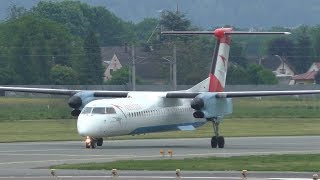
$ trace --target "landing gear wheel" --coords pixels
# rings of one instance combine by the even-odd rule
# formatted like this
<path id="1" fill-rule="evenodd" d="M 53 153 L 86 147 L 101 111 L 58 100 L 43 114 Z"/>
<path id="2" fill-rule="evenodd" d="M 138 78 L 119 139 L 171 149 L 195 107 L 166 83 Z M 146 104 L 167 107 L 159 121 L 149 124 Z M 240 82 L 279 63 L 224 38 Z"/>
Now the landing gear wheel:
<path id="1" fill-rule="evenodd" d="M 217 139 L 217 143 L 219 148 L 224 148 L 225 142 L 224 137 L 222 136 L 218 136 Z"/>
<path id="2" fill-rule="evenodd" d="M 212 121 L 214 135 L 211 139 L 211 147 L 214 148 L 224 148 L 225 142 L 225 141 L 223 136 L 219 136 L 219 125 L 220 123 L 218 119 L 216 118 L 211 118 L 206 120 Z"/>
<path id="3" fill-rule="evenodd" d="M 97 141 L 97 146 L 102 146 L 103 142 L 103 138 L 98 138 Z"/>
<path id="4" fill-rule="evenodd" d="M 96 148 L 96 143 L 94 142 L 91 143 L 91 147 L 92 149 Z"/>
<path id="5" fill-rule="evenodd" d="M 217 148 L 218 142 L 218 140 L 216 136 L 213 136 L 211 139 L 211 147 L 213 148 Z"/>

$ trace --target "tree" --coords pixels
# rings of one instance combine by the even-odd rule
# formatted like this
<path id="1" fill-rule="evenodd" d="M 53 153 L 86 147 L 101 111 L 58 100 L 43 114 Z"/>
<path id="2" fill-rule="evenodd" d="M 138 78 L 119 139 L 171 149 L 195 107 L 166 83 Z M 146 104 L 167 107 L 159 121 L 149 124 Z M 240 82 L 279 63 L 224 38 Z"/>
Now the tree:
<path id="1" fill-rule="evenodd" d="M 245 67 L 248 63 L 248 62 L 244 54 L 244 49 L 238 41 L 232 41 L 230 48 L 230 52 L 229 61 L 238 65 Z"/>
<path id="2" fill-rule="evenodd" d="M 8 19 L 11 20 L 17 19 L 23 16 L 27 13 L 27 9 L 23 7 L 18 7 L 17 5 L 13 5 L 9 8 L 9 12 Z"/>
<path id="3" fill-rule="evenodd" d="M 160 27 L 159 26 L 159 20 L 158 20 L 154 18 L 145 18 L 144 20 L 139 23 L 135 25 L 135 29 L 137 36 L 138 40 L 141 42 L 145 43 L 149 40 L 149 42 L 153 42 L 151 41 L 158 38 L 156 37 L 159 32 Z M 150 40 L 148 39 L 150 38 Z"/>
<path id="4" fill-rule="evenodd" d="M 276 77 L 272 72 L 272 71 L 266 69 L 262 69 L 262 70 L 258 72 L 258 76 L 260 77 L 260 84 L 276 84 L 278 83 L 278 79 Z"/>
<path id="5" fill-rule="evenodd" d="M 2 65 L 16 74 L 14 81 L 11 83 L 18 84 L 46 84 L 50 82 L 49 73 L 51 68 L 54 64 L 58 64 L 72 66 L 73 64 L 71 55 L 80 53 L 73 48 L 73 43 L 82 45 L 82 43 L 72 36 L 64 26 L 55 22 L 32 15 L 27 15 L 4 23 L 0 25 L 0 46 L 1 52 L 5 53 L 0 61 L 6 63 Z"/>
<path id="6" fill-rule="evenodd" d="M 320 56 L 320 26 L 317 26 L 313 28 L 314 33 L 313 34 L 311 39 L 313 40 L 313 44 L 314 54 L 317 58 L 318 57 Z"/>
<path id="7" fill-rule="evenodd" d="M 127 85 L 129 82 L 129 68 L 126 66 L 122 67 L 122 68 L 118 70 L 113 72 L 112 74 L 112 78 L 110 80 L 106 81 L 106 84 L 111 85 Z"/>
<path id="8" fill-rule="evenodd" d="M 301 70 L 299 71 L 300 68 L 298 63 L 295 58 L 295 45 L 293 41 L 293 40 L 290 39 L 282 36 L 283 37 L 278 37 L 270 40 L 267 44 L 267 55 L 271 56 L 278 55 L 285 58 L 294 68 L 296 70 L 300 72 L 301 72 Z"/>
<path id="9" fill-rule="evenodd" d="M 11 84 L 12 84 L 15 78 L 15 74 L 14 73 L 11 69 L 5 68 L 0 68 L 0 84 L 4 85 Z"/>
<path id="10" fill-rule="evenodd" d="M 161 18 L 160 23 L 165 30 L 174 31 L 181 31 L 185 30 L 189 29 L 191 24 L 190 20 L 187 19 L 184 14 L 178 11 L 174 12 L 170 11 L 163 11 L 161 15 Z"/>
<path id="11" fill-rule="evenodd" d="M 307 71 L 310 66 L 312 63 L 312 57 L 311 59 L 312 53 L 312 45 L 310 37 L 307 26 L 302 26 L 298 28 L 297 38 L 296 40 L 297 40 L 295 51 L 295 56 L 291 62 L 293 66 L 297 68 L 298 72 L 302 73 Z"/>
<path id="12" fill-rule="evenodd" d="M 178 75 L 177 73 L 178 84 L 195 84 L 201 81 L 207 77 L 209 71 L 211 66 L 212 54 L 213 48 L 214 50 L 213 40 L 207 37 L 198 37 L 193 39 L 193 41 L 183 42 L 177 42 L 177 67 Z"/>
<path id="13" fill-rule="evenodd" d="M 316 84 L 320 84 L 320 75 L 319 71 L 318 71 L 315 76 L 315 82 Z"/>
<path id="14" fill-rule="evenodd" d="M 241 66 L 230 63 L 229 68 L 228 66 L 228 71 L 226 80 L 226 84 L 233 85 L 239 85 L 248 84 L 249 82 L 249 78 L 246 70 Z"/>
<path id="15" fill-rule="evenodd" d="M 275 76 L 270 70 L 265 69 L 260 65 L 252 64 L 247 67 L 247 72 L 249 79 L 249 84 L 274 84 L 278 83 L 278 81 Z"/>
<path id="16" fill-rule="evenodd" d="M 41 17 L 47 18 L 56 22 L 66 25 L 69 29 L 71 33 L 85 39 L 89 34 L 92 29 L 95 29 L 96 34 L 99 38 L 99 42 L 101 46 L 120 45 L 125 42 L 129 42 L 136 37 L 133 30 L 133 25 L 125 22 L 106 9 L 105 7 L 92 7 L 85 3 L 81 3 L 80 1 L 40 1 L 38 5 L 32 8 L 32 12 L 37 15 Z"/>
<path id="17" fill-rule="evenodd" d="M 282 36 L 283 37 L 278 37 L 270 40 L 267 44 L 267 51 L 268 55 L 277 55 L 287 57 L 292 57 L 293 55 L 294 42 L 290 39 Z"/>
<path id="18" fill-rule="evenodd" d="M 104 72 L 103 66 L 101 60 L 100 49 L 98 41 L 96 36 L 94 32 L 92 31 L 91 31 L 84 41 L 84 48 L 85 56 L 82 62 L 80 62 L 80 70 L 79 74 L 81 82 L 81 83 L 88 84 L 94 84 L 92 85 L 102 84 L 103 80 Z"/>
<path id="19" fill-rule="evenodd" d="M 178 11 L 174 12 L 170 11 L 163 11 L 161 15 L 160 26 L 161 26 L 161 30 L 174 31 L 183 31 L 187 30 L 191 28 L 191 24 L 190 20 L 187 19 L 184 14 Z M 161 41 L 169 41 L 169 42 L 174 40 L 175 41 L 186 41 L 192 38 L 188 37 L 182 37 L 174 36 L 176 37 L 168 36 L 161 36 Z"/>
<path id="20" fill-rule="evenodd" d="M 51 83 L 55 85 L 70 85 L 79 84 L 79 82 L 77 74 L 71 67 L 63 66 L 58 64 L 58 65 L 53 66 L 50 72 L 50 75 Z"/>

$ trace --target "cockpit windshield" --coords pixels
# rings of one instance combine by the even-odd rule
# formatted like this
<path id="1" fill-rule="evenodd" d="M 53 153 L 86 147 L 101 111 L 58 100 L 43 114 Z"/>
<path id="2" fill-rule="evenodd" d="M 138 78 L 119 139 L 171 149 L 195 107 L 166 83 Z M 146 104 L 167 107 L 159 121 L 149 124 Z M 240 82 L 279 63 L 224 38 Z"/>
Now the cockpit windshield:
<path id="1" fill-rule="evenodd" d="M 91 114 L 89 113 L 94 114 L 116 114 L 116 112 L 114 108 L 112 107 L 86 107 L 82 110 L 82 114 Z"/>
<path id="2" fill-rule="evenodd" d="M 103 107 L 95 107 L 94 109 L 93 107 L 92 114 L 106 114 L 105 108 Z"/>
<path id="3" fill-rule="evenodd" d="M 112 107 L 87 107 L 83 109 L 82 114 L 91 114 L 89 113 L 94 114 L 116 114 L 116 112 L 114 108 Z"/>
<path id="4" fill-rule="evenodd" d="M 109 114 L 116 114 L 116 113 L 115 109 L 111 107 L 107 107 L 106 109 L 106 113 Z"/>
<path id="5" fill-rule="evenodd" d="M 83 114 L 87 114 L 91 113 L 92 109 L 92 107 L 85 107 L 82 111 L 81 113 Z"/>

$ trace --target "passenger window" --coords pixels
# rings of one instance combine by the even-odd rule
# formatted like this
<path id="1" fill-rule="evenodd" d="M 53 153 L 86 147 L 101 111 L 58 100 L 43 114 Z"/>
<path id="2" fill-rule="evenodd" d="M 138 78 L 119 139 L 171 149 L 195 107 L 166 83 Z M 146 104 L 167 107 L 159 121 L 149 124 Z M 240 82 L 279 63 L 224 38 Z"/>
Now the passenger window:
<path id="1" fill-rule="evenodd" d="M 114 108 L 107 107 L 106 110 L 107 114 L 116 114 L 116 112 Z"/>
<path id="2" fill-rule="evenodd" d="M 86 107 L 82 110 L 82 114 L 87 114 L 91 113 L 92 107 Z"/>
<path id="3" fill-rule="evenodd" d="M 95 107 L 94 109 L 93 107 L 92 114 L 105 114 L 105 108 L 103 107 Z"/>

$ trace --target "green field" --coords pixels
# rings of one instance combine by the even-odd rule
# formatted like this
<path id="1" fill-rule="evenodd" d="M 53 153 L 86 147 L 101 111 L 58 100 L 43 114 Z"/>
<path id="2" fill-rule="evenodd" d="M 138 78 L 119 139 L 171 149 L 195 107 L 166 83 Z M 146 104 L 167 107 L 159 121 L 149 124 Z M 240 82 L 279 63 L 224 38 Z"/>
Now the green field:
<path id="1" fill-rule="evenodd" d="M 61 98 L 22 98 L 0 97 L 0 121 L 21 120 L 32 120 L 55 119 L 71 119 L 72 117 L 70 114 L 71 110 L 67 104 L 67 99 Z"/>
<path id="2" fill-rule="evenodd" d="M 234 99 L 234 114 L 227 117 L 221 125 L 221 134 L 228 137 L 235 136 L 256 136 L 301 135 L 320 135 L 319 126 L 320 128 L 320 101 L 316 98 L 306 98 L 300 99 L 283 97 L 281 98 L 263 98 L 261 101 L 253 98 L 242 98 Z M 77 134 L 76 127 L 76 119 L 70 116 L 71 109 L 67 105 L 67 100 L 62 98 L 14 98 L 2 97 L 0 100 L 0 125 L 2 129 L 0 133 L 2 137 L 0 142 L 25 141 L 73 140 L 78 140 L 82 138 Z M 174 138 L 197 137 L 212 137 L 212 127 L 210 123 L 209 123 L 195 131 L 184 131 L 160 133 L 149 134 L 137 136 L 127 136 L 112 138 L 109 139 L 152 138 Z"/>
<path id="3" fill-rule="evenodd" d="M 307 172 L 318 172 L 320 168 L 320 154 L 307 154 L 305 155 L 276 155 L 254 156 L 217 157 L 201 158 L 191 158 L 179 160 L 170 159 L 154 160 L 128 160 L 116 161 L 108 163 L 98 163 L 76 164 L 67 164 L 50 167 L 56 169 L 69 169 L 92 170 L 109 170 L 113 169 L 124 170 L 154 170 L 173 171 L 176 169 L 180 169 L 183 171 L 193 170 L 191 171 L 240 171 L 244 169 L 251 171 L 284 171 Z"/>
<path id="4" fill-rule="evenodd" d="M 320 98 L 299 98 L 279 97 L 277 98 L 264 98 L 260 100 L 253 98 L 237 98 L 233 99 L 234 105 L 234 113 L 227 118 L 320 118 Z M 0 121 L 15 120 L 26 120 L 49 119 L 71 119 L 70 111 L 71 111 L 67 104 L 67 98 L 22 98 L 0 97 Z"/>
<path id="5" fill-rule="evenodd" d="M 221 126 L 221 134 L 227 137 L 248 136 L 281 136 L 290 135 L 288 136 L 297 135 L 319 135 L 320 120 L 313 118 L 304 119 L 298 118 L 292 119 L 288 118 L 280 119 L 266 118 L 267 119 L 256 118 L 251 118 L 249 119 L 226 119 Z M 4 121 L 0 122 L 1 129 L 0 133 L 1 137 L 0 142 L 31 141 L 75 140 L 81 140 L 81 137 L 77 134 L 76 125 L 76 119 L 64 119 L 62 120 L 36 120 Z M 159 138 L 196 138 L 203 137 L 208 138 L 212 136 L 212 127 L 210 123 L 207 123 L 206 125 L 194 131 L 178 131 L 162 133 L 153 133 L 144 135 L 132 136 L 126 136 L 107 138 L 110 139 L 126 139 Z"/>

